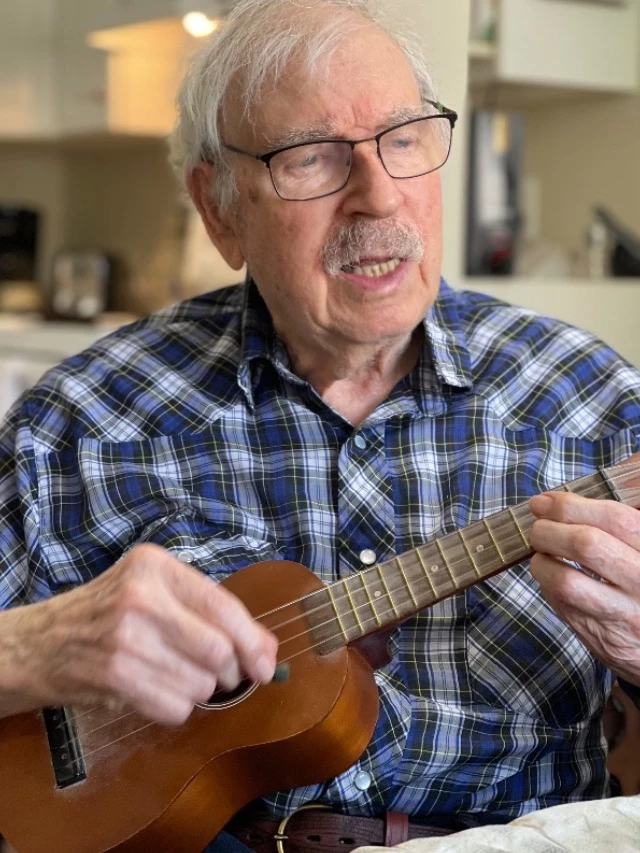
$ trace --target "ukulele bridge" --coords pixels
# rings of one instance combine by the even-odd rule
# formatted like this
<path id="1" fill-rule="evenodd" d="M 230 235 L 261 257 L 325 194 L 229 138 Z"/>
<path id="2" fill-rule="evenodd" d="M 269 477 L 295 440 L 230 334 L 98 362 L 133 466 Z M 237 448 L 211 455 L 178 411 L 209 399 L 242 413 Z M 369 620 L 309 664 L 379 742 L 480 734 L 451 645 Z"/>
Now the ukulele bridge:
<path id="1" fill-rule="evenodd" d="M 43 709 L 42 716 L 44 723 L 57 787 L 61 789 L 80 783 L 87 778 L 86 769 L 84 762 L 75 724 L 71 710 L 62 706 Z"/>

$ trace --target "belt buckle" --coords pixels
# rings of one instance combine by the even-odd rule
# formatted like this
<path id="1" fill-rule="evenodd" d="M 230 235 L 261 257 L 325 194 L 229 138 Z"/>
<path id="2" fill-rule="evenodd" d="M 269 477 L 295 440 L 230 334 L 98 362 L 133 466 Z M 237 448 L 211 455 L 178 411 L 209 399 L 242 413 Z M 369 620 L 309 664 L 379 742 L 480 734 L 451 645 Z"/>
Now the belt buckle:
<path id="1" fill-rule="evenodd" d="M 280 822 L 277 832 L 273 837 L 276 843 L 278 853 L 286 853 L 284 845 L 285 841 L 289 840 L 285 832 L 290 821 L 300 812 L 312 810 L 332 810 L 332 807 L 326 804 L 316 803 L 309 803 L 298 808 Z"/>

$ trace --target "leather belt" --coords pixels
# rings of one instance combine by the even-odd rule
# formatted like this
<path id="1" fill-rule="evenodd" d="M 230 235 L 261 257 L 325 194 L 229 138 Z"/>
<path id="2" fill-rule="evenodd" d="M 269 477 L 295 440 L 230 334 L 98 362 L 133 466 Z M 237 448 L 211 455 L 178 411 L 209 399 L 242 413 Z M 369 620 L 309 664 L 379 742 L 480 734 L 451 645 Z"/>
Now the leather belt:
<path id="1" fill-rule="evenodd" d="M 331 811 L 330 807 L 320 804 L 309 804 L 297 810 L 281 822 L 273 819 L 266 811 L 250 808 L 240 813 L 224 828 L 255 853 L 346 853 L 359 847 L 368 845 L 393 846 L 414 838 L 442 836 L 452 834 L 455 830 L 428 826 L 411 822 L 405 814 L 389 812 L 382 818 L 354 817 Z"/>

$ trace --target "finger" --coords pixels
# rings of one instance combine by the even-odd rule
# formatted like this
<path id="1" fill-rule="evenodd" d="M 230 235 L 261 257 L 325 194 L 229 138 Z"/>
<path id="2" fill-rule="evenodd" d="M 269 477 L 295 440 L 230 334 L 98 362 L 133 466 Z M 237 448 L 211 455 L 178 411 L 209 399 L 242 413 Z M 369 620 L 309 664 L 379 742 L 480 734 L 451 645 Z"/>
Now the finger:
<path id="1" fill-rule="evenodd" d="M 630 506 L 613 501 L 588 499 L 577 495 L 561 492 L 549 492 L 532 498 L 529 503 L 530 509 L 537 518 L 543 518 L 567 524 L 579 524 L 594 527 L 604 531 L 640 552 L 640 512 Z"/>
<path id="2" fill-rule="evenodd" d="M 551 557 L 538 554 L 531 561 L 532 574 L 540 584 L 541 594 L 562 621 L 568 625 L 593 654 L 616 672 L 636 682 L 640 649 L 637 638 L 640 634 L 640 604 L 613 586 L 603 586 Z"/>
<path id="3" fill-rule="evenodd" d="M 169 593 L 162 602 L 155 605 L 152 618 L 156 620 L 158 628 L 162 633 L 163 643 L 191 661 L 198 667 L 216 675 L 217 679 L 222 687 L 227 690 L 234 690 L 246 674 L 255 679 L 255 675 L 243 667 L 232 638 L 224 628 L 207 621 L 198 614 L 186 607 Z"/>
<path id="4" fill-rule="evenodd" d="M 157 624 L 153 614 L 149 617 L 130 612 L 120 619 L 112 641 L 116 653 L 123 653 L 135 657 L 148 666 L 156 678 L 169 679 L 175 690 L 200 702 L 205 701 L 214 693 L 220 672 L 228 677 L 227 672 L 234 673 L 234 654 L 232 645 L 222 636 L 217 646 L 226 650 L 214 665 L 201 664 L 188 654 L 177 648 L 174 643 L 168 642 L 162 626 Z M 213 629 L 210 633 L 221 634 Z"/>
<path id="5" fill-rule="evenodd" d="M 592 632 L 601 632 L 605 626 L 613 626 L 617 629 L 626 625 L 628 637 L 636 636 L 640 622 L 640 603 L 625 592 L 612 585 L 604 585 L 569 566 L 561 560 L 537 553 L 531 560 L 531 574 L 539 583 L 542 596 L 560 617 L 575 630 L 586 620 L 590 621 Z"/>
<path id="6" fill-rule="evenodd" d="M 537 553 L 531 559 L 530 570 L 533 577 L 539 583 L 541 594 L 559 615 L 569 608 L 575 608 L 591 616 L 604 615 L 606 608 L 610 606 L 613 612 L 619 604 L 619 597 L 628 598 L 614 586 L 602 584 L 596 578 L 592 578 L 564 562 L 562 558 L 556 558 L 545 554 Z"/>
<path id="7" fill-rule="evenodd" d="M 185 684 L 182 680 L 171 675 L 169 669 L 159 669 L 138 657 L 124 652 L 119 652 L 111 657 L 105 667 L 104 682 L 109 694 L 127 702 L 148 718 L 169 725 L 178 725 L 184 723 L 190 715 L 196 703 L 208 701 L 214 690 L 205 684 L 206 689 L 196 691 L 191 684 Z"/>
<path id="8" fill-rule="evenodd" d="M 139 609 L 149 613 L 154 612 L 158 621 L 168 630 L 173 630 L 182 650 L 202 661 L 196 649 L 200 647 L 209 650 L 209 660 L 214 659 L 214 671 L 219 673 L 229 669 L 230 657 L 219 665 L 217 657 L 225 655 L 226 648 L 221 638 L 227 637 L 240 663 L 240 669 L 256 681 L 269 682 L 274 675 L 278 642 L 274 635 L 253 618 L 242 602 L 226 589 L 156 546 L 143 545 L 131 551 L 129 555 L 131 582 L 127 591 L 125 608 Z M 189 619 L 185 622 L 175 610 L 174 604 L 181 604 L 184 609 L 181 615 L 199 616 L 204 624 L 220 633 L 203 636 L 201 627 Z M 161 569 L 161 583 L 158 583 L 158 569 Z M 198 635 L 193 642 L 191 631 Z"/>
<path id="9" fill-rule="evenodd" d="M 239 661 L 241 670 L 255 680 L 267 683 L 272 680 L 275 671 L 278 642 L 275 636 L 256 620 L 238 598 L 223 587 L 200 574 L 194 569 L 178 564 L 173 589 L 182 604 L 199 615 L 207 625 L 218 626 L 231 642 Z"/>
<path id="10" fill-rule="evenodd" d="M 540 520 L 535 522 L 530 535 L 530 541 L 534 551 L 574 561 L 631 594 L 640 596 L 640 553 L 631 547 L 598 528 L 575 524 L 567 524 L 546 520 Z"/>

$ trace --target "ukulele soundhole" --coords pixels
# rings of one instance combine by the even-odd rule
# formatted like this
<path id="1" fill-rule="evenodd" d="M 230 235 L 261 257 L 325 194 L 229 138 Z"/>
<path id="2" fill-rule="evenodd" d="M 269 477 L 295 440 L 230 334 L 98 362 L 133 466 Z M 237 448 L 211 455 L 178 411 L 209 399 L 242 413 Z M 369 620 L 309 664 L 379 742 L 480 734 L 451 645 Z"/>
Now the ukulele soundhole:
<path id="1" fill-rule="evenodd" d="M 197 707 L 207 710 L 222 710 L 228 708 L 235 707 L 251 695 L 256 690 L 259 685 L 248 679 L 244 679 L 233 691 L 227 691 L 222 689 L 216 690 L 206 703 L 198 703 Z"/>

